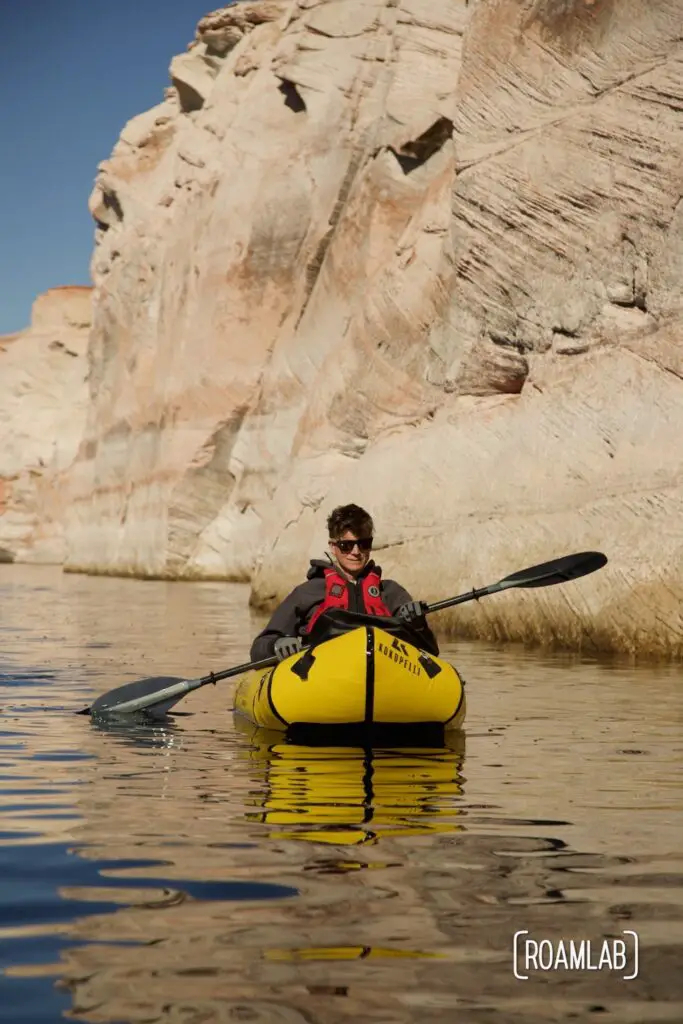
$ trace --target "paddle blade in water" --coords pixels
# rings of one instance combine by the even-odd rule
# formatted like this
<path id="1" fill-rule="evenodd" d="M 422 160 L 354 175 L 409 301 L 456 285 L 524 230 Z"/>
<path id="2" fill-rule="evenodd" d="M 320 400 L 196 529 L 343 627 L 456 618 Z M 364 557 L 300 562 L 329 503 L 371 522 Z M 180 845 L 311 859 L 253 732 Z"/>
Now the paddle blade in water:
<path id="1" fill-rule="evenodd" d="M 154 694 L 159 694 L 161 700 L 162 691 L 175 684 L 183 682 L 180 677 L 147 677 L 121 686 L 102 695 L 93 702 L 90 712 L 93 716 L 116 713 L 121 705 L 121 713 L 125 713 L 125 705 L 129 703 Z M 168 708 L 155 707 L 156 714 L 165 713 Z M 175 703 L 181 697 L 174 697 L 170 706 Z"/>
<path id="2" fill-rule="evenodd" d="M 187 694 L 203 686 L 253 670 L 257 670 L 277 664 L 278 659 L 274 655 L 266 659 L 244 663 L 216 673 L 211 672 L 206 677 L 189 680 L 176 677 L 151 677 L 126 684 L 102 695 L 94 702 L 93 706 L 82 710 L 77 714 L 91 714 L 95 716 L 116 715 L 128 715 L 143 712 L 157 716 L 164 715 Z"/>
<path id="3" fill-rule="evenodd" d="M 510 587 L 527 587 L 532 588 L 552 585 L 573 580 L 598 570 L 607 564 L 607 558 L 603 553 L 588 551 L 567 556 L 534 566 L 513 574 L 500 581 L 499 588 L 504 589 Z"/>

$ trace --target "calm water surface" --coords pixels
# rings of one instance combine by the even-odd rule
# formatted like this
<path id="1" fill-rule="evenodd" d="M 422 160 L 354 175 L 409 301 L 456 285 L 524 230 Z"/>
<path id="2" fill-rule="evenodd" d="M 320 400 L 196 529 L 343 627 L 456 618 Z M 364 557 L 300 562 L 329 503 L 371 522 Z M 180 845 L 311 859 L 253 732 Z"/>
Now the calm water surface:
<path id="1" fill-rule="evenodd" d="M 239 1021 L 273 1024 L 614 1021 L 624 1024 L 683 1020 L 683 671 L 678 667 L 634 667 L 471 644 L 444 647 L 468 680 L 468 716 L 465 734 L 439 750 L 302 748 L 234 727 L 229 681 L 188 696 L 169 725 L 105 732 L 74 712 L 111 687 L 148 674 L 198 675 L 243 661 L 260 620 L 250 617 L 244 587 L 216 584 L 173 584 L 68 576 L 49 568 L 0 566 L 0 1019 L 17 1024 L 46 1024 L 66 1019 L 104 1024 L 202 1024 Z M 639 933 L 639 976 L 628 982 L 611 970 L 533 971 L 525 981 L 513 975 L 513 934 L 526 929 L 535 940 L 592 939 L 594 948 L 626 928 Z"/>

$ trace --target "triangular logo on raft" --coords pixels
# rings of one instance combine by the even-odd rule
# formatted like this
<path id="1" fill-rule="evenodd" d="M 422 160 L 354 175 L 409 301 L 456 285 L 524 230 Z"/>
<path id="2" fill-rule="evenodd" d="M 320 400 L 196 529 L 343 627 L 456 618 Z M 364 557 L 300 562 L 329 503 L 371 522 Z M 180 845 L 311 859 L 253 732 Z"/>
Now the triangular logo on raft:
<path id="1" fill-rule="evenodd" d="M 396 650 L 400 652 L 403 656 L 407 657 L 409 654 L 408 650 L 405 645 L 394 638 L 392 642 L 392 647 Z"/>

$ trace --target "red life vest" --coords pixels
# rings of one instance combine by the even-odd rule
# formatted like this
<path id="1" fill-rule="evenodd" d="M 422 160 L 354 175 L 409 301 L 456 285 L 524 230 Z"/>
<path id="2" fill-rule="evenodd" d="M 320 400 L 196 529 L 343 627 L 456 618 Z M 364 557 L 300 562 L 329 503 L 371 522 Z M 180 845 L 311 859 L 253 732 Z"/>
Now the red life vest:
<path id="1" fill-rule="evenodd" d="M 322 603 L 317 608 L 303 633 L 309 633 L 317 620 L 324 612 L 334 609 L 348 609 L 349 595 L 346 579 L 340 574 L 336 568 L 323 568 L 325 579 L 325 597 Z M 367 614 L 382 616 L 391 616 L 391 613 L 382 600 L 380 587 L 381 583 L 381 576 L 379 571 L 373 569 L 360 579 L 362 591 L 363 603 Z"/>

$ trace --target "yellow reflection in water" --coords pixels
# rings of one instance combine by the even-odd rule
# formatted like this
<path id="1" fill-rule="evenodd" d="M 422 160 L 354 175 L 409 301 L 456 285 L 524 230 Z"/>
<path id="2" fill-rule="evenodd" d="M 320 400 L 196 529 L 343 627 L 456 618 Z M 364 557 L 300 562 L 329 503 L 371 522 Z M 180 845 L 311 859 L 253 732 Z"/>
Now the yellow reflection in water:
<path id="1" fill-rule="evenodd" d="M 369 959 L 447 959 L 446 955 L 436 952 L 420 950 L 410 950 L 391 948 L 363 946 L 342 946 L 338 947 L 316 947 L 293 949 L 272 949 L 263 951 L 265 960 L 292 962 L 329 960 L 333 961 L 344 960 Z"/>
<path id="2" fill-rule="evenodd" d="M 380 748 L 309 746 L 285 742 L 281 733 L 272 733 L 239 724 L 238 728 L 249 738 L 251 744 L 240 747 L 238 757 L 249 760 L 258 773 L 258 790 L 247 799 L 246 819 L 274 826 L 270 838 L 287 838 L 339 845 L 357 845 L 375 842 L 382 836 L 427 835 L 460 831 L 462 826 L 457 819 L 459 802 L 463 793 L 462 765 L 464 757 L 464 735 L 456 733 L 445 741 L 449 745 L 438 747 L 400 748 Z"/>

